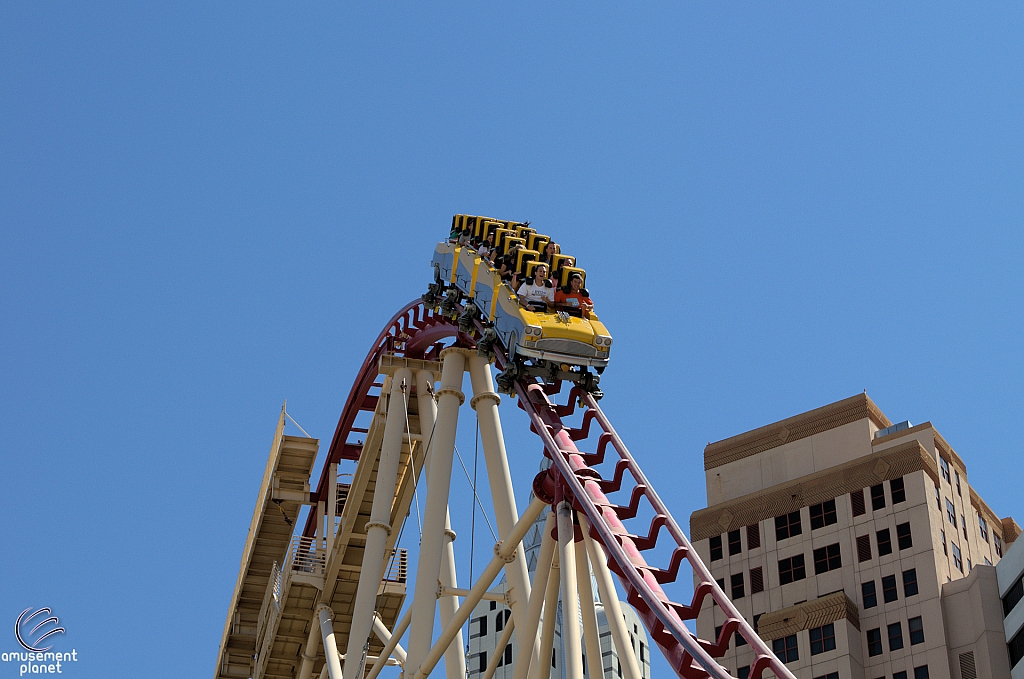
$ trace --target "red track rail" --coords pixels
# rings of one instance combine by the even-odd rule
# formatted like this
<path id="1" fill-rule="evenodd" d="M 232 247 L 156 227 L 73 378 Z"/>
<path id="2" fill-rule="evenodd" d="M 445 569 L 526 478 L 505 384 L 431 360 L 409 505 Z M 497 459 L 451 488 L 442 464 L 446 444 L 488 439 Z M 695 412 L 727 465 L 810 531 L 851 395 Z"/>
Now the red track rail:
<path id="1" fill-rule="evenodd" d="M 732 676 L 713 659 L 724 655 L 733 632 L 742 636 L 757 654 L 749 677 L 759 679 L 766 668 L 782 679 L 796 679 L 753 630 L 713 578 L 592 396 L 573 387 L 566 406 L 554 405 L 547 396 L 558 393 L 561 384 L 545 387 L 530 377 L 516 383 L 520 405 L 531 419 L 531 430 L 538 434 L 554 464 L 549 473 L 591 525 L 590 535 L 602 544 L 608 557 L 609 568 L 618 575 L 626 591 L 628 602 L 635 608 L 676 673 L 685 679 L 727 679 Z M 381 355 L 387 351 L 413 358 L 432 357 L 441 347 L 440 340 L 458 336 L 460 345 L 473 346 L 472 338 L 458 333 L 455 323 L 433 312 L 417 300 L 403 307 L 385 327 L 365 359 L 346 401 L 316 490 L 317 497 L 326 493 L 327 465 L 343 459 L 358 459 L 362 444 L 349 440 L 363 432 L 353 425 L 359 412 L 375 410 L 378 397 L 370 393 L 378 375 L 377 368 Z M 684 620 L 695 620 L 704 599 L 710 595 L 728 617 L 716 642 L 697 639 L 686 627 Z M 700 580 L 688 606 L 670 601 L 660 585 L 675 581 L 685 560 Z M 653 549 L 664 526 L 676 545 L 665 569 L 648 565 L 641 552 Z M 646 499 L 655 513 L 645 534 L 628 532 L 623 520 L 635 519 L 641 500 Z M 626 471 L 634 480 L 628 505 L 613 505 L 605 495 L 622 491 Z M 610 481 L 591 466 L 603 463 L 609 443 L 618 455 Z M 594 421 L 600 429 L 595 453 L 579 452 L 574 441 L 587 439 Z M 580 428 L 566 427 L 561 418 L 574 415 L 577 398 L 586 406 Z M 310 515 L 303 534 L 313 536 L 316 527 Z M 506 358 L 498 351 L 496 364 L 501 368 Z"/>

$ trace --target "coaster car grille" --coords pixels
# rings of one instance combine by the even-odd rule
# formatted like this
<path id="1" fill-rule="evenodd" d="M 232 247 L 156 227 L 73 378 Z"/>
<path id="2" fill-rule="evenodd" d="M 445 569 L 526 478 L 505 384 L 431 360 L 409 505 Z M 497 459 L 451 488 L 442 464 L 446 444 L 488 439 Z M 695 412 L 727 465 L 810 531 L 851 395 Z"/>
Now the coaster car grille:
<path id="1" fill-rule="evenodd" d="M 591 345 L 577 340 L 559 339 L 541 339 L 536 342 L 534 346 L 537 350 L 554 352 L 577 356 L 594 357 L 597 355 L 597 348 Z"/>

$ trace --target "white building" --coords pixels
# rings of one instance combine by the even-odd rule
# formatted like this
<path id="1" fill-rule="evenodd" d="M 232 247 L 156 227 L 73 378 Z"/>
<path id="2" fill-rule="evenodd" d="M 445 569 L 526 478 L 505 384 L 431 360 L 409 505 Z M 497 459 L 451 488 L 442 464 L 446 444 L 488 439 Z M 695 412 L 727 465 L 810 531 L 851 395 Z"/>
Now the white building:
<path id="1" fill-rule="evenodd" d="M 467 658 L 467 669 L 470 678 L 478 677 L 483 673 L 494 654 L 506 622 L 511 616 L 511 610 L 502 603 L 484 600 L 474 608 L 469 627 L 469 652 Z M 590 671 L 590 664 L 584 649 L 584 663 L 589 679 L 617 679 L 623 675 L 612 641 L 606 613 L 600 602 L 595 602 L 597 614 L 602 655 L 603 677 L 596 677 Z M 623 602 L 621 606 L 633 648 L 639 663 L 643 679 L 650 679 L 650 647 L 647 635 L 642 623 L 632 607 Z M 532 581 L 535 570 L 546 516 L 542 515 L 531 528 L 523 542 L 529 570 Z M 561 605 L 559 605 L 553 648 L 550 679 L 565 679 L 561 633 L 562 626 Z M 494 674 L 495 679 L 512 679 L 512 663 L 517 651 L 514 641 L 503 650 L 504 656 Z M 496 591 L 503 591 L 505 584 L 503 579 Z M 592 582 L 592 591 L 597 592 L 596 582 Z M 582 630 L 582 619 L 578 623 Z"/>
<path id="2" fill-rule="evenodd" d="M 1024 654 L 1024 606 L 1020 603 L 1024 593 L 1024 539 L 1014 543 L 995 567 L 999 593 L 1002 603 L 1003 621 L 1012 679 L 1024 679 L 1024 662 L 1020 662 Z"/>

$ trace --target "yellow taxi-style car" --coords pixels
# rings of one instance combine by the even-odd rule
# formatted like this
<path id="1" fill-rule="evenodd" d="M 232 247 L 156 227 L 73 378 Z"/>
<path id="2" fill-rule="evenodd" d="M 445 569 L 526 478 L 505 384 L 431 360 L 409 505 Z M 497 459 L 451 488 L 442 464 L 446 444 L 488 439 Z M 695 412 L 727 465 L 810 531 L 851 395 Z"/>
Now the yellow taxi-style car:
<path id="1" fill-rule="evenodd" d="M 549 380 L 567 379 L 598 395 L 598 376 L 608 364 L 612 337 L 595 313 L 584 314 L 573 310 L 533 311 L 521 306 L 516 293 L 486 258 L 481 256 L 475 244 L 485 242 L 503 255 L 513 253 L 515 271 L 525 278 L 531 276 L 550 237 L 539 234 L 526 223 L 511 222 L 470 215 L 455 215 L 449 241 L 438 243 L 433 256 L 434 282 L 424 300 L 450 310 L 459 302 L 465 308 L 459 319 L 465 330 L 471 329 L 475 320 L 480 320 L 486 329 L 477 347 L 486 352 L 496 342 L 502 346 L 509 360 L 496 382 L 503 391 L 511 391 L 513 381 L 523 373 Z M 586 272 L 575 265 L 575 258 L 559 253 L 552 257 L 552 268 L 559 286 L 567 285 L 571 275 L 578 273 L 585 280 Z"/>

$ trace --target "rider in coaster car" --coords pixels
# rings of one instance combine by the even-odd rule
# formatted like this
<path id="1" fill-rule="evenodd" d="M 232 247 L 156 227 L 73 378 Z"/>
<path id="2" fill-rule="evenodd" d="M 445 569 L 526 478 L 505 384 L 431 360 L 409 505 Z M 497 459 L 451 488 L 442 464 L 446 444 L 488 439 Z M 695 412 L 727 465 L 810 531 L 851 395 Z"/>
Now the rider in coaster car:
<path id="1" fill-rule="evenodd" d="M 540 255 L 538 261 L 544 262 L 550 266 L 552 262 L 552 257 L 560 253 L 560 246 L 556 243 L 549 241 L 545 246 L 544 251 Z"/>
<path id="2" fill-rule="evenodd" d="M 522 245 L 517 243 L 509 251 L 509 253 L 496 259 L 494 263 L 495 267 L 499 269 L 499 273 L 503 282 L 507 282 L 515 289 L 518 284 L 518 273 L 515 268 L 518 252 L 522 249 Z"/>
<path id="3" fill-rule="evenodd" d="M 569 314 L 589 318 L 590 314 L 595 306 L 589 296 L 589 292 L 583 287 L 583 279 L 581 273 L 573 272 L 569 278 L 569 284 L 561 288 L 555 293 L 554 304 L 556 309 L 565 311 Z"/>
<path id="4" fill-rule="evenodd" d="M 528 309 L 535 311 L 546 311 L 553 307 L 555 301 L 554 286 L 548 278 L 548 267 L 544 263 L 534 269 L 534 276 L 526 279 L 517 291 L 521 304 Z"/>
<path id="5" fill-rule="evenodd" d="M 479 243 L 478 250 L 478 254 L 489 261 L 491 252 L 493 248 L 494 234 L 489 232 L 485 240 Z"/>

